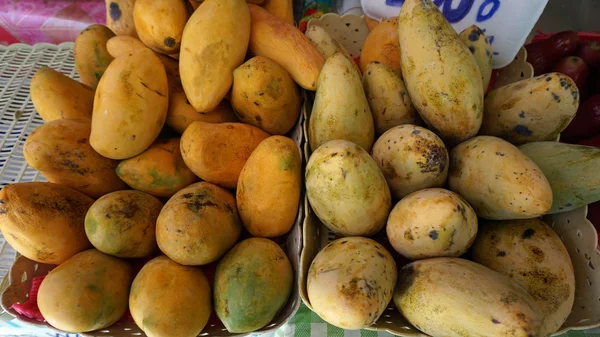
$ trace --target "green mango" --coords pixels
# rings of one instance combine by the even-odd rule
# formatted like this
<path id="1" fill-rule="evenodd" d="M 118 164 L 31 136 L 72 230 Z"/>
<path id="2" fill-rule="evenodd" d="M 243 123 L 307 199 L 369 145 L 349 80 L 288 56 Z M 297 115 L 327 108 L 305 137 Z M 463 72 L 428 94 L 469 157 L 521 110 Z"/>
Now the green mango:
<path id="1" fill-rule="evenodd" d="M 600 200 L 600 148 L 588 146 L 567 144 L 549 141 L 530 143 L 520 146 L 520 150 L 538 165 L 550 183 L 553 194 L 553 203 L 549 214 L 560 213 L 575 209 Z"/>

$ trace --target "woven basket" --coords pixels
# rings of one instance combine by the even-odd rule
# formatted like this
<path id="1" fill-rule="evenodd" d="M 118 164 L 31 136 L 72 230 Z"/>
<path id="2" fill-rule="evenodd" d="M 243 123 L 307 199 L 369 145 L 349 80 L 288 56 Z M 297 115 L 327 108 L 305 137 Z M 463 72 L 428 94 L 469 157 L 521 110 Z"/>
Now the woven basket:
<path id="1" fill-rule="evenodd" d="M 558 234 L 565 245 L 572 261 L 575 272 L 576 282 L 575 300 L 571 314 L 556 335 L 571 330 L 586 329 L 600 326 L 600 253 L 597 249 L 598 237 L 594 226 L 586 219 L 587 206 L 569 212 L 547 216 L 544 219 Z M 322 224 L 311 208 L 306 196 L 304 202 L 306 217 L 303 224 L 303 232 L 304 246 L 301 257 L 300 295 L 307 306 L 312 309 L 307 294 L 306 281 L 311 262 L 320 250 L 337 237 Z M 349 53 L 354 57 L 359 56 L 363 42 L 368 34 L 368 29 L 363 17 L 352 14 L 341 16 L 334 14 L 327 14 L 319 19 L 310 21 L 308 26 L 319 25 L 346 47 Z M 428 337 L 409 324 L 394 306 L 393 301 L 376 323 L 366 328 L 367 330 L 386 331 L 399 336 L 414 337 L 419 336 Z M 492 87 L 500 86 L 533 76 L 533 68 L 526 60 L 526 52 L 523 47 L 513 62 L 508 66 L 495 72 Z M 311 109 L 310 102 L 307 102 L 304 119 L 304 131 L 306 135 Z M 305 158 L 310 158 L 310 149 L 307 142 L 304 147 Z M 387 241 L 386 237 L 379 240 Z"/>

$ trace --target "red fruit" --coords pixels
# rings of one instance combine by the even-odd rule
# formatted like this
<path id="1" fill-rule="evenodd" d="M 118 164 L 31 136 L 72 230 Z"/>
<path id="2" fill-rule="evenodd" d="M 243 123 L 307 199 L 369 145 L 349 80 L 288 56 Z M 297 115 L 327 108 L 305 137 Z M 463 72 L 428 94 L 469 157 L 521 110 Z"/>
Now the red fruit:
<path id="1" fill-rule="evenodd" d="M 566 129 L 561 132 L 561 140 L 563 139 L 567 142 L 576 142 L 580 140 L 588 138 L 600 133 L 600 95 L 594 95 L 589 98 L 579 106 L 576 116 Z"/>
<path id="2" fill-rule="evenodd" d="M 548 70 L 552 65 L 554 61 L 552 56 L 549 50 L 549 44 L 545 40 L 529 44 L 525 47 L 527 51 L 527 60 L 533 67 L 534 71 L 534 75 L 537 76 L 548 72 Z"/>
<path id="3" fill-rule="evenodd" d="M 565 31 L 555 34 L 547 39 L 551 45 L 554 55 L 559 59 L 565 56 L 573 55 L 578 46 L 580 41 L 580 37 L 576 32 L 572 31 Z"/>
<path id="4" fill-rule="evenodd" d="M 585 63 L 591 66 L 596 66 L 600 65 L 600 43 L 593 41 L 586 41 L 578 48 L 577 52 L 577 56 L 583 59 Z"/>
<path id="5" fill-rule="evenodd" d="M 547 39 L 529 44 L 530 45 L 525 46 L 528 55 L 527 60 L 534 67 L 534 75 L 540 75 L 549 71 L 557 60 L 573 54 L 578 46 L 580 38 L 574 31 L 563 31 L 552 36 Z"/>
<path id="6" fill-rule="evenodd" d="M 587 138 L 578 142 L 577 144 L 581 145 L 592 146 L 600 148 L 600 135 L 597 135 L 590 138 Z"/>
<path id="7" fill-rule="evenodd" d="M 573 56 L 569 56 L 562 59 L 556 63 L 552 70 L 554 72 L 559 72 L 564 74 L 570 77 L 576 84 L 580 92 L 583 90 L 587 81 L 589 73 L 588 67 L 581 57 Z"/>

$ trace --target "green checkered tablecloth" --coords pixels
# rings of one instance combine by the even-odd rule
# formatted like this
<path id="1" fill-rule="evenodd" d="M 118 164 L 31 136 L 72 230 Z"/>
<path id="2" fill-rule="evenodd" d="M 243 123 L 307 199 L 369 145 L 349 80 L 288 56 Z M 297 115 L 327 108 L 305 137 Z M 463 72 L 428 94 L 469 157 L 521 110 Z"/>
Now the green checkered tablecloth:
<path id="1" fill-rule="evenodd" d="M 395 336 L 389 333 L 364 330 L 350 331 L 341 329 L 326 323 L 316 314 L 302 303 L 300 309 L 287 325 L 276 332 L 275 337 L 364 337 L 390 337 Z M 561 337 L 600 337 L 600 329 L 593 329 L 588 331 L 570 331 L 566 334 L 558 335 Z"/>

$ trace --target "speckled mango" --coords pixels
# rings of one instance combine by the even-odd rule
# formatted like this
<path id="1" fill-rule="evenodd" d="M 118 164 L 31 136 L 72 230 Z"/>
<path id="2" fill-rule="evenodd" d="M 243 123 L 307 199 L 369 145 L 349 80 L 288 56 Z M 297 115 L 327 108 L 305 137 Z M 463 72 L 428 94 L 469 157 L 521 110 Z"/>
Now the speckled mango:
<path id="1" fill-rule="evenodd" d="M 186 129 L 181 138 L 181 151 L 184 162 L 197 176 L 206 181 L 228 188 L 234 189 L 237 185 L 240 173 L 245 163 L 259 143 L 270 135 L 260 129 L 253 126 L 241 123 L 228 123 L 214 124 L 196 121 Z"/>
<path id="2" fill-rule="evenodd" d="M 422 127 L 408 124 L 393 127 L 378 138 L 371 151 L 371 155 L 383 173 L 390 188 L 392 195 L 395 199 L 400 199 L 411 193 L 424 188 L 441 187 L 446 181 L 449 165 L 448 151 L 440 138 L 432 132 Z"/>
<path id="3" fill-rule="evenodd" d="M 49 122 L 53 120 L 63 118 L 86 119 L 91 119 L 92 115 L 94 98 L 94 89 L 46 66 L 42 66 L 35 73 L 30 82 L 30 90 L 31 100 L 36 111 L 45 122 Z"/>
<path id="4" fill-rule="evenodd" d="M 86 236 L 84 228 L 84 220 L 86 213 L 94 200 L 84 194 L 66 186 L 52 183 L 38 182 L 8 184 L 0 190 L 0 230 L 9 244 L 18 252 L 29 259 L 38 262 L 48 264 L 58 264 L 62 263 L 77 253 L 92 247 Z"/>
<path id="5" fill-rule="evenodd" d="M 395 126 L 403 124 L 413 124 L 418 125 L 423 124 L 423 122 L 411 101 L 403 81 L 400 75 L 397 71 L 382 63 L 376 61 L 370 63 L 367 67 L 362 81 L 364 90 L 373 115 L 375 131 L 375 136 L 378 137 L 388 130 Z"/>
<path id="6" fill-rule="evenodd" d="M 144 192 L 132 190 L 125 190 L 110 193 L 96 200 L 87 213 L 85 219 L 85 230 L 88 238 L 94 247 L 104 253 L 122 258 L 141 258 L 149 256 L 158 251 L 155 236 L 155 228 L 156 220 L 163 205 L 160 201 L 151 195 Z"/>
<path id="7" fill-rule="evenodd" d="M 206 276 L 199 268 L 183 266 L 171 260 L 165 256 L 159 256 L 146 263 L 134 279 L 129 296 L 130 312 L 135 322 L 147 336 L 156 337 L 197 337 L 206 325 L 210 316 L 212 307 L 211 300 L 212 296 L 210 286 Z"/>
<path id="8" fill-rule="evenodd" d="M 308 199 L 313 210 L 319 219 L 332 231 L 341 236 L 368 236 L 376 234 L 383 228 L 391 207 L 391 195 L 384 176 L 376 163 L 362 147 L 345 140 L 334 140 L 324 144 L 313 153 L 308 161 L 305 173 L 305 181 Z"/>
<path id="9" fill-rule="evenodd" d="M 332 140 L 348 140 L 360 146 L 367 151 L 370 151 L 374 141 L 374 122 L 368 102 L 363 89 L 360 76 L 351 63 L 343 54 L 337 52 L 327 60 L 321 72 L 313 106 L 309 119 L 308 132 L 308 138 L 311 150 L 315 151 L 321 145 Z"/>
<path id="10" fill-rule="evenodd" d="M 73 54 L 74 52 L 75 67 L 82 82 L 90 87 L 95 88 L 107 67 L 114 58 L 107 52 L 107 41 L 116 35 L 107 27 L 99 24 L 94 24 L 83 30 L 78 36 L 75 41 Z"/>
<path id="11" fill-rule="evenodd" d="M 45 277 L 39 288 L 37 302 L 39 309 L 45 320 L 55 328 L 71 333 L 88 332 L 108 327 L 119 320 L 125 313 L 128 306 L 129 290 L 133 277 L 131 267 L 127 262 L 105 254 L 95 249 L 90 249 L 76 255 L 54 269 Z"/>
<path id="12" fill-rule="evenodd" d="M 316 91 L 319 75 L 325 61 L 316 48 L 312 45 L 301 31 L 284 19 L 270 13 L 266 10 L 256 5 L 249 4 L 251 19 L 251 33 L 249 47 L 249 51 L 253 54 L 267 57 L 276 62 L 289 72 L 296 83 L 306 90 Z"/>
<path id="13" fill-rule="evenodd" d="M 273 135 L 284 135 L 290 131 L 298 119 L 301 103 L 300 91 L 288 72 L 278 64 L 270 59 L 261 56 L 257 56 L 252 58 L 233 71 L 234 79 L 231 95 L 231 103 L 241 121 L 248 124 L 253 125 Z"/>
<path id="14" fill-rule="evenodd" d="M 252 236 L 267 237 L 275 237 L 283 235 L 290 231 L 295 221 L 300 200 L 302 176 L 302 158 L 297 145 L 292 139 L 282 136 L 272 136 L 261 142 L 251 154 L 241 171 L 236 190 L 236 198 L 238 210 L 244 226 Z"/>
<path id="15" fill-rule="evenodd" d="M 148 193 L 158 197 L 171 197 L 179 190 L 197 181 L 198 177 L 186 166 L 181 155 L 179 138 L 171 138 L 167 139 L 158 139 L 144 152 L 132 158 L 120 162 L 116 169 L 117 175 L 128 185 L 134 189 Z"/>
<path id="16" fill-rule="evenodd" d="M 563 243 L 555 232 L 545 223 L 540 219 L 534 219 L 503 221 L 487 221 L 482 223 L 472 250 L 472 260 L 490 268 L 510 278 L 526 289 L 540 306 L 543 320 L 539 336 L 548 336 L 557 331 L 563 324 L 570 313 L 574 302 L 575 292 L 575 277 L 572 263 L 568 253 Z"/>
<path id="17" fill-rule="evenodd" d="M 483 89 L 482 78 L 475 58 L 436 5 L 430 0 L 406 0 L 400 11 L 398 29 L 402 74 L 411 99 L 416 108 L 427 125 L 451 146 L 455 145 L 476 135 L 481 125 L 483 110 Z"/>
<path id="18" fill-rule="evenodd" d="M 383 21 L 374 28 L 367 36 L 362 47 L 360 57 L 360 69 L 366 74 L 368 65 L 373 62 L 379 62 L 388 66 L 402 75 L 402 69 L 400 63 L 400 56 L 398 32 L 398 18 L 394 17 Z"/>
<path id="19" fill-rule="evenodd" d="M 572 210 L 600 200 L 600 176 L 597 171 L 600 166 L 600 149 L 596 147 L 547 141 L 545 142 L 535 142 L 522 145 L 518 148 L 539 167 L 549 181 L 553 194 L 552 208 L 547 213 L 554 214 Z"/>
<path id="20" fill-rule="evenodd" d="M 104 157 L 97 153 L 91 146 L 89 142 L 91 127 L 89 120 L 65 118 L 51 121 L 36 128 L 27 138 L 23 146 L 23 155 L 27 164 L 38 171 L 51 182 L 71 187 L 96 199 L 110 192 L 125 189 L 126 185 L 119 178 L 115 172 L 118 162 Z"/>
<path id="21" fill-rule="evenodd" d="M 169 106 L 167 114 L 166 124 L 180 134 L 183 134 L 186 128 L 195 121 L 200 121 L 210 123 L 216 123 L 239 122 L 237 117 L 228 100 L 224 99 L 214 110 L 207 112 L 197 112 L 189 102 L 184 92 L 177 92 L 169 96 Z"/>
<path id="22" fill-rule="evenodd" d="M 230 333 L 248 333 L 260 329 L 271 322 L 287 301 L 292 291 L 294 278 L 292 266 L 284 251 L 274 242 L 268 239 L 260 238 L 251 238 L 241 242 L 231 249 L 220 261 L 215 272 L 214 287 L 214 294 L 215 312 Z"/>
<path id="23" fill-rule="evenodd" d="M 449 174 L 449 188 L 466 199 L 480 217 L 492 220 L 526 219 L 541 216 L 550 210 L 553 200 L 551 187 L 546 177 L 537 165 L 517 148 L 508 142 L 499 138 L 488 136 L 478 136 L 455 147 L 450 154 L 451 162 Z"/>
<path id="24" fill-rule="evenodd" d="M 137 37 L 136 27 L 133 18 L 134 5 L 136 0 L 105 0 L 106 10 L 106 26 L 112 30 L 117 35 L 125 35 L 135 37 Z"/>
<path id="25" fill-rule="evenodd" d="M 559 133 L 566 128 L 575 116 L 579 105 L 579 92 L 575 83 L 566 75 L 559 73 L 550 73 L 532 78 L 519 81 L 493 90 L 486 96 L 483 122 L 480 133 L 484 135 L 489 135 L 502 138 L 516 145 L 537 141 L 546 141 L 555 140 Z"/>
<path id="26" fill-rule="evenodd" d="M 457 257 L 466 253 L 475 239 L 477 233 L 478 223 L 477 216 L 472 208 L 465 200 L 455 193 L 441 188 L 432 188 L 420 190 L 410 194 L 397 203 L 388 217 L 386 231 L 390 242 L 397 252 L 412 260 L 433 257 Z"/>
<path id="27" fill-rule="evenodd" d="M 141 41 L 152 50 L 165 54 L 177 53 L 180 48 L 183 30 L 189 16 L 188 7 L 185 0 L 136 0 L 133 12 L 133 17 L 137 33 Z"/>
<path id="28" fill-rule="evenodd" d="M 184 265 L 203 265 L 216 261 L 221 257 L 235 244 L 241 233 L 242 225 L 237 211 L 235 197 L 231 192 L 213 184 L 205 182 L 199 182 L 182 189 L 169 199 L 161 211 L 156 224 L 156 234 L 157 242 L 161 251 L 174 261 Z"/>
<path id="29" fill-rule="evenodd" d="M 397 278 L 397 268 L 392 256 L 382 245 L 371 239 L 360 237 L 349 237 L 339 239 L 329 244 L 318 253 L 312 262 L 308 271 L 307 284 L 308 297 L 312 308 L 323 320 L 340 328 L 353 330 L 365 328 L 377 321 L 388 305 L 392 297 Z"/>
<path id="30" fill-rule="evenodd" d="M 155 140 L 163 127 L 166 117 L 168 105 L 168 87 L 165 69 L 159 58 L 150 49 L 141 49 L 117 58 L 109 65 L 99 84 L 95 94 L 90 141 L 91 146 L 99 153 L 105 157 L 113 159 L 125 159 L 138 155 L 148 148 Z"/>
<path id="31" fill-rule="evenodd" d="M 439 257 L 412 262 L 399 270 L 398 283 L 393 297 L 394 303 L 404 317 L 415 327 L 424 333 L 433 336 L 461 337 L 465 336 L 508 337 L 523 337 L 540 336 L 539 331 L 542 319 L 540 308 L 532 297 L 520 286 L 510 279 L 491 269 L 465 259 L 446 257 Z"/>
<path id="32" fill-rule="evenodd" d="M 215 109 L 231 88 L 233 81 L 233 70 L 243 63 L 248 47 L 250 32 L 250 14 L 245 0 L 206 0 L 195 10 L 184 28 L 181 45 L 180 59 L 181 77 L 183 87 L 191 105 L 199 112 L 206 112 Z"/>
<path id="33" fill-rule="evenodd" d="M 492 60 L 493 56 L 490 41 L 483 31 L 476 25 L 472 25 L 464 30 L 459 34 L 459 38 L 468 48 L 474 56 L 481 74 L 484 93 L 487 91 L 491 79 L 492 69 Z"/>

